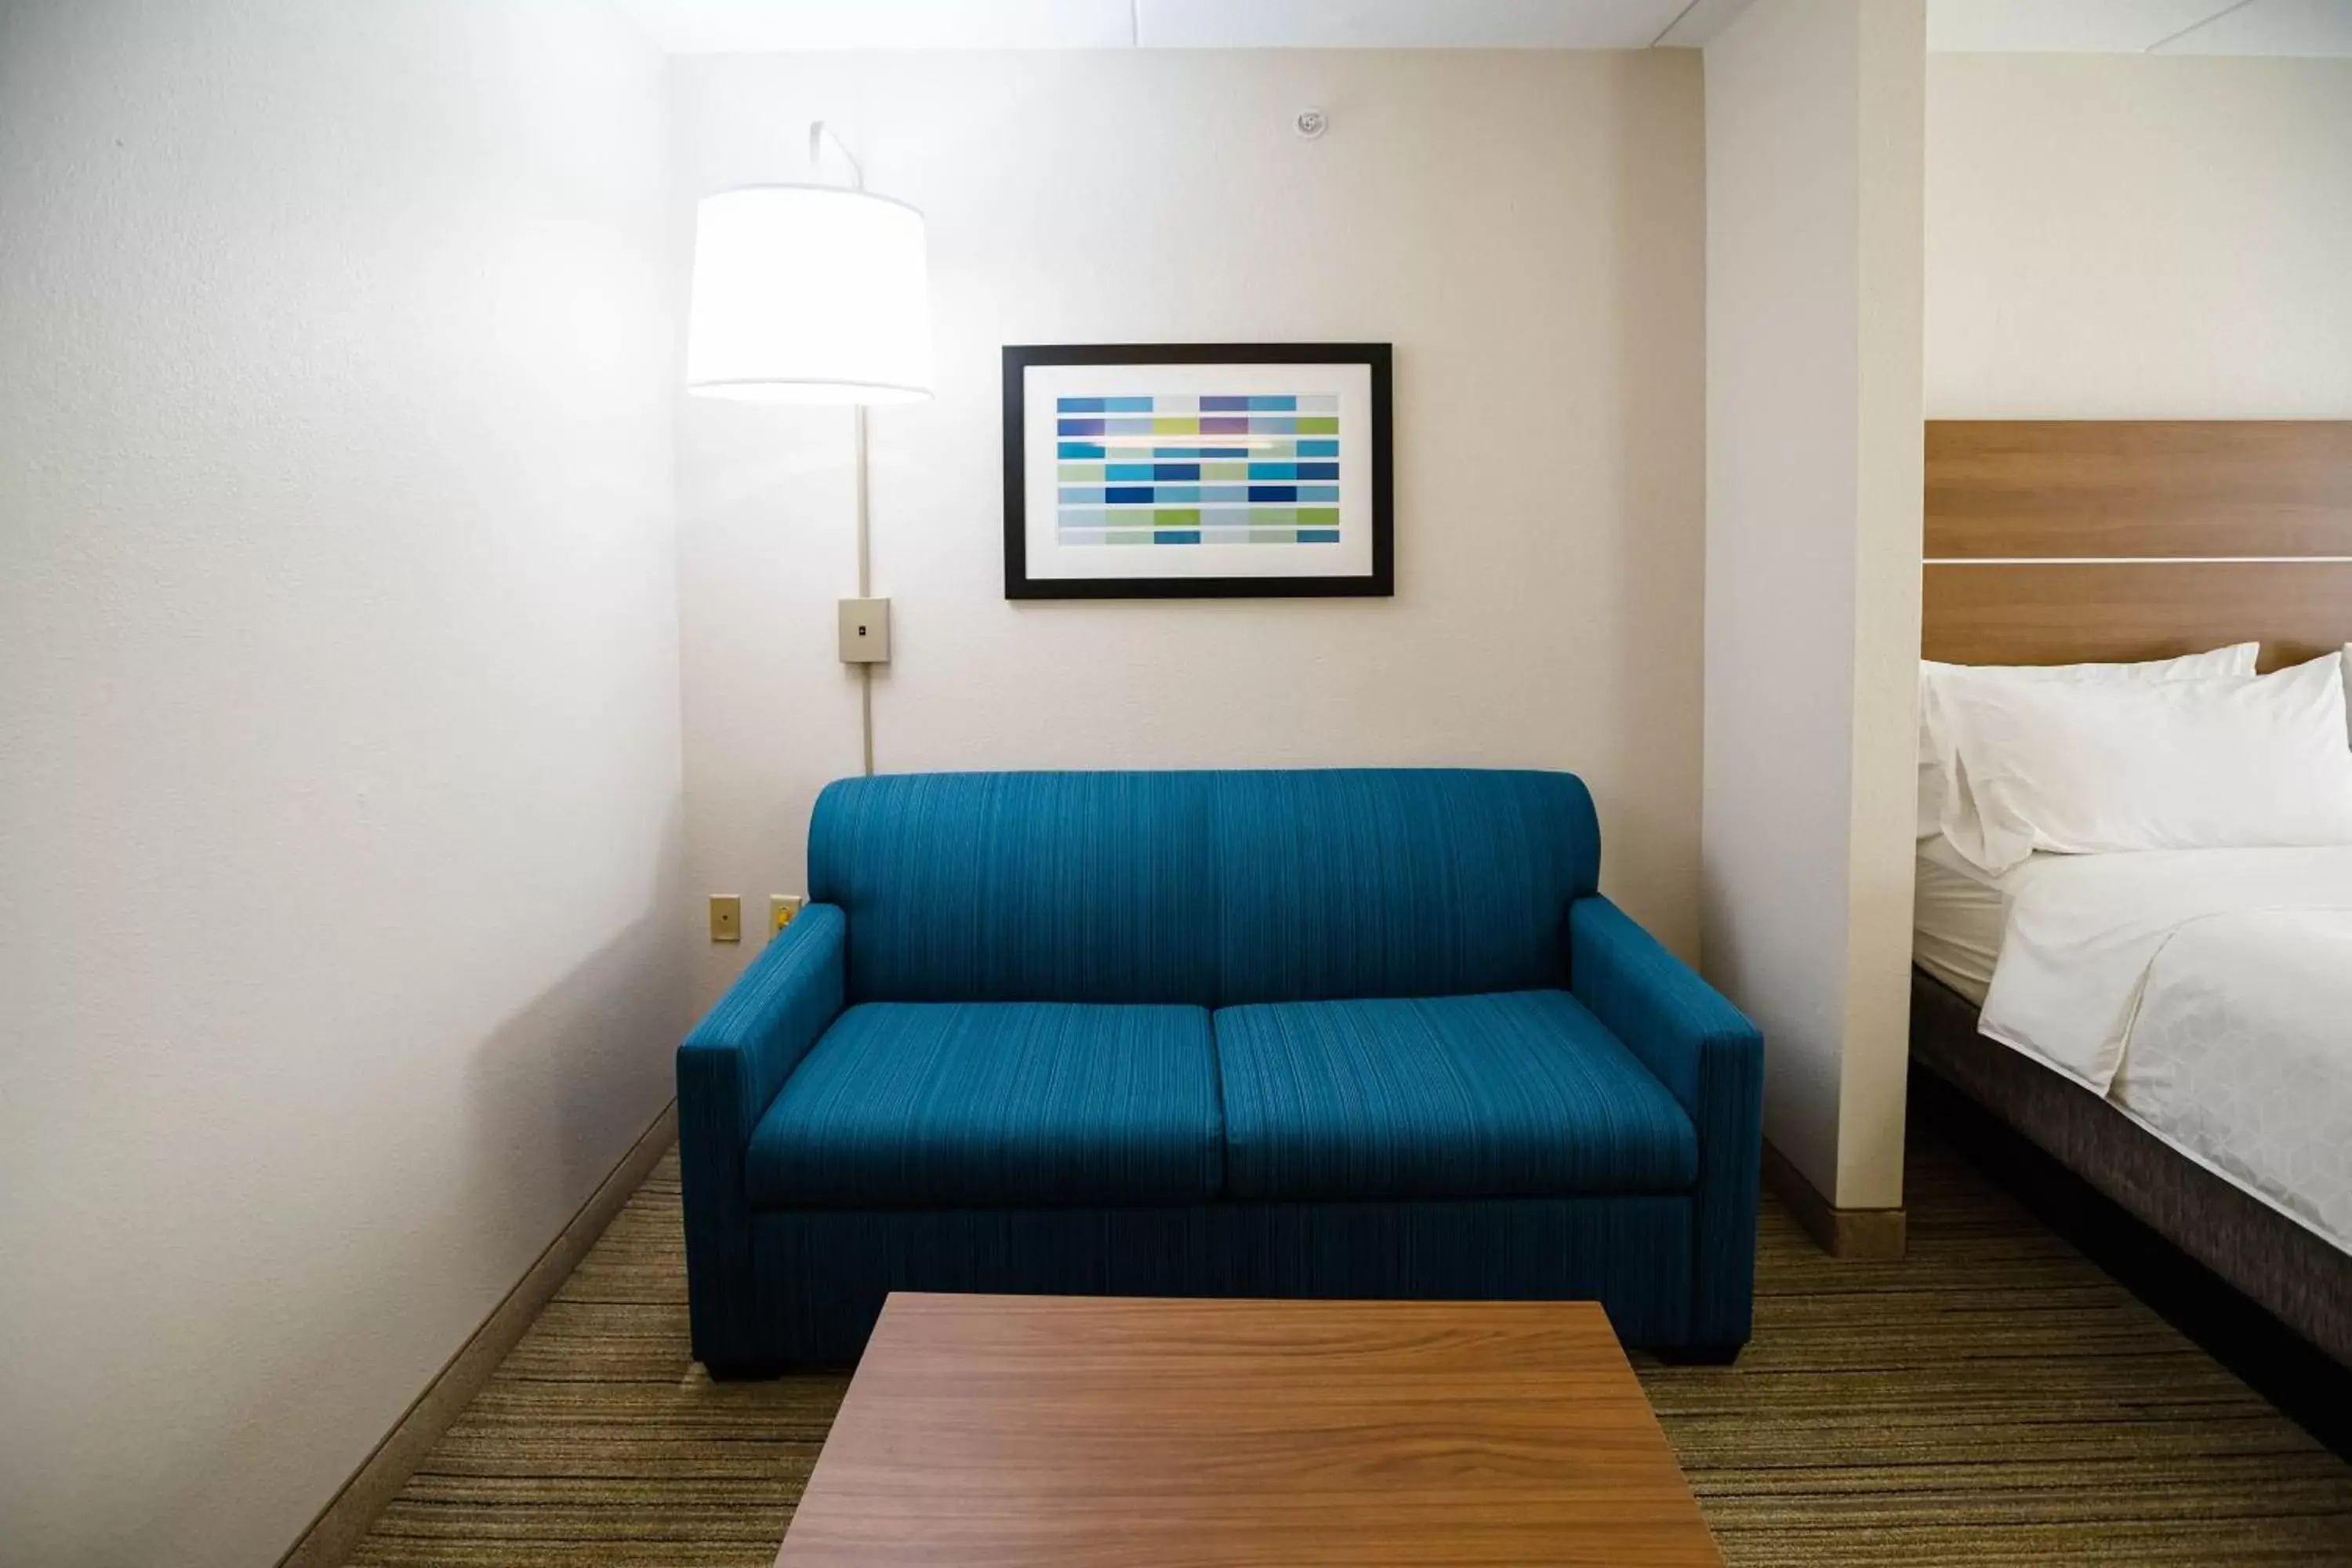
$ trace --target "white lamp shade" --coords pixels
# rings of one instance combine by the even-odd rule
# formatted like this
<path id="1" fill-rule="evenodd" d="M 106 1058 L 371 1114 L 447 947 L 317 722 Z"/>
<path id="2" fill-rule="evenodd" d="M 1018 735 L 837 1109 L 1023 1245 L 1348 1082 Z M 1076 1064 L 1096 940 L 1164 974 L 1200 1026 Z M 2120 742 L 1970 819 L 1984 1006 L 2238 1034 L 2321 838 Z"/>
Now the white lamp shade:
<path id="1" fill-rule="evenodd" d="M 931 361 L 924 219 L 918 210 L 887 198 L 831 187 L 772 185 L 741 188 L 713 195 L 699 202 L 688 336 L 687 379 L 690 393 L 777 402 L 872 404 L 919 401 L 930 395 Z"/>

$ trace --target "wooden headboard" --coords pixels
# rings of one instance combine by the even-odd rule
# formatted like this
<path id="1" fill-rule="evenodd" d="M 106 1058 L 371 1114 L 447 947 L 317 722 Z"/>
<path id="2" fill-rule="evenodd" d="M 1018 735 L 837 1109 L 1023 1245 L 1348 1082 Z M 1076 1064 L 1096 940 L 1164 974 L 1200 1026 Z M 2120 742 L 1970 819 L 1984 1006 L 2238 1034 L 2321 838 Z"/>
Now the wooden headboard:
<path id="1" fill-rule="evenodd" d="M 2352 642 L 2352 422 L 1931 421 L 1927 426 L 1923 654 L 1948 662 L 2030 664 L 2161 658 L 2259 638 L 2266 668 L 2315 656 Z"/>

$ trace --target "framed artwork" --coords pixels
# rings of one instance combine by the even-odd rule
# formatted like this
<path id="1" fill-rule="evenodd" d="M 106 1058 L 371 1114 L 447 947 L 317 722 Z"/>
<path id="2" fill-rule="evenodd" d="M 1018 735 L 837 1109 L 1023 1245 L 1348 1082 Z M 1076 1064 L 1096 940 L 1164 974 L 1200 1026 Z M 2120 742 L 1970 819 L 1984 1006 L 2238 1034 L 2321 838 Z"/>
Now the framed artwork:
<path id="1" fill-rule="evenodd" d="M 1009 599 L 1280 596 L 1391 596 L 1393 593 L 1390 344 L 1256 344 L 1006 346 L 1003 352 L 1005 595 Z"/>

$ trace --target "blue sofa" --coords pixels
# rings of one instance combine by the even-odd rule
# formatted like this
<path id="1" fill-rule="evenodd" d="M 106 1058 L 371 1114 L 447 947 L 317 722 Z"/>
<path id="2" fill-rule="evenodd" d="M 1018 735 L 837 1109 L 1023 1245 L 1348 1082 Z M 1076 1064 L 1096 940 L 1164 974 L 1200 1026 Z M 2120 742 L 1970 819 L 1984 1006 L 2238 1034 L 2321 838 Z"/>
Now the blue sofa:
<path id="1" fill-rule="evenodd" d="M 693 1352 L 720 1378 L 855 1362 L 889 1290 L 1601 1300 L 1626 1343 L 1726 1358 L 1749 1335 L 1760 1131 L 1761 1040 L 1748 1021 L 1596 891 L 1600 838 L 1590 795 L 1574 775 L 1528 771 L 1370 771 L 917 774 L 841 781 L 823 792 L 810 826 L 810 903 L 683 1043 L 677 1058 Z"/>

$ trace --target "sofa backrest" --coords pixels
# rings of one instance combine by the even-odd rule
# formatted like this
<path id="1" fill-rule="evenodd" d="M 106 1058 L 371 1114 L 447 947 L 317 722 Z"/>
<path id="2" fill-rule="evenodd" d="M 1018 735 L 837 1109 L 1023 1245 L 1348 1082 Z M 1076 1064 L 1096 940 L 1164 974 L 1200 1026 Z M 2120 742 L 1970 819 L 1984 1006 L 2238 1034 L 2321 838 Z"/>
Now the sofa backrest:
<path id="1" fill-rule="evenodd" d="M 1218 1005 L 1360 996 L 1433 995 L 1562 985 L 1566 973 L 1566 923 L 1569 903 L 1596 889 L 1600 838 L 1590 795 L 1571 773 L 1466 770 L 1350 770 L 1241 773 L 1214 774 L 1213 812 L 1217 886 Z"/>
<path id="2" fill-rule="evenodd" d="M 915 774 L 839 781 L 822 793 L 811 824 L 810 895 L 847 911 L 849 993 L 856 1000 L 1044 1000 L 1229 1004 L 1355 996 L 1440 994 L 1564 984 L 1567 906 L 1596 888 L 1600 838 L 1589 793 L 1574 775 L 1555 772 L 1395 770 Z"/>
<path id="3" fill-rule="evenodd" d="M 1101 1002 L 1202 1002 L 1215 991 L 1208 795 L 1198 774 L 1181 773 L 999 773 L 888 775 L 838 781 L 822 792 L 812 817 L 808 863 L 811 898 L 841 905 L 848 916 L 847 983 L 853 1000 L 1052 1000 Z"/>

